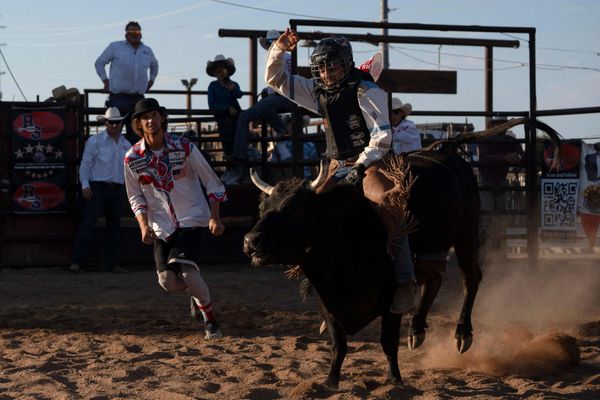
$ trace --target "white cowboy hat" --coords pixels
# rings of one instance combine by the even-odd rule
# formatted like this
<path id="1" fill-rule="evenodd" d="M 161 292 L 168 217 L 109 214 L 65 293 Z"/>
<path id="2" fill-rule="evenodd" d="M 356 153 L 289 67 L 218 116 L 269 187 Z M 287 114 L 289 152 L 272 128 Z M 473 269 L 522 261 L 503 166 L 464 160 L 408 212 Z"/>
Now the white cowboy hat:
<path id="1" fill-rule="evenodd" d="M 120 112 L 117 107 L 111 107 L 106 110 L 104 115 L 97 116 L 96 120 L 103 122 L 106 120 L 113 121 L 120 121 L 124 119 L 126 117 L 122 116 L 121 116 Z"/>
<path id="2" fill-rule="evenodd" d="M 392 110 L 394 110 L 401 109 L 406 115 L 407 117 L 412 111 L 412 105 L 409 103 L 402 103 L 402 101 L 398 98 L 393 96 L 392 101 Z"/>
<path id="3" fill-rule="evenodd" d="M 227 69 L 229 76 L 232 76 L 236 70 L 233 58 L 225 58 L 224 55 L 219 54 L 215 56 L 213 61 L 207 61 L 206 71 L 209 76 L 215 76 L 214 74 L 217 67 L 223 67 Z"/>
<path id="4" fill-rule="evenodd" d="M 259 42 L 262 47 L 267 51 L 270 47 L 273 41 L 275 41 L 279 38 L 280 34 L 281 33 L 277 30 L 269 30 L 266 35 L 266 37 L 263 37 L 259 38 Z"/>

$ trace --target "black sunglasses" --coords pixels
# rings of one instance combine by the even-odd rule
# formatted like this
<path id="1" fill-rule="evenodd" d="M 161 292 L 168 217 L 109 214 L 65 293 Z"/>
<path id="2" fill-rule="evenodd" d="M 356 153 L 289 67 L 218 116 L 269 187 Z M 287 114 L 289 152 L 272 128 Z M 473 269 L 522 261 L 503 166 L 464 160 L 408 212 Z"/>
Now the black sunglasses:
<path id="1" fill-rule="evenodd" d="M 109 125 L 114 126 L 118 126 L 122 121 L 118 120 L 120 121 L 112 121 L 108 120 L 105 122 Z"/>

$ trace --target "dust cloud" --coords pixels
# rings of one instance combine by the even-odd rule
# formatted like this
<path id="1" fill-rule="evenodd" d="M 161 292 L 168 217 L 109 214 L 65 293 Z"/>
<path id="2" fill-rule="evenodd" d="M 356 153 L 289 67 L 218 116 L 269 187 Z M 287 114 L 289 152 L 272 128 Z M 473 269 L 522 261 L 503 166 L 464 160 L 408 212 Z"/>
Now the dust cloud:
<path id="1" fill-rule="evenodd" d="M 596 260 L 590 261 L 554 260 L 542 261 L 537 269 L 522 261 L 505 261 L 501 262 L 489 262 L 484 267 L 484 276 L 476 301 L 473 315 L 474 335 L 473 347 L 466 353 L 461 355 L 456 351 L 453 337 L 439 331 L 433 332 L 428 338 L 424 347 L 423 367 L 437 369 L 455 368 L 495 376 L 511 375 L 535 379 L 560 374 L 570 367 L 578 364 L 580 359 L 579 347 L 575 337 L 581 322 L 591 317 L 600 321 L 600 262 Z M 487 257 L 497 260 L 503 257 Z"/>

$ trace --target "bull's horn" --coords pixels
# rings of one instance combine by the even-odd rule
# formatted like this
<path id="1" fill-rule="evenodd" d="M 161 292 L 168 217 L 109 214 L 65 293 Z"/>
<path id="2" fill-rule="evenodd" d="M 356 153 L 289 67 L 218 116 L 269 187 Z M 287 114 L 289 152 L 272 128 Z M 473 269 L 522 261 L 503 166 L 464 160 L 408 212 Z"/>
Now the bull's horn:
<path id="1" fill-rule="evenodd" d="M 322 158 L 320 162 L 320 166 L 319 175 L 312 181 L 308 185 L 311 190 L 314 191 L 322 184 L 327 176 L 328 167 L 329 161 L 324 158 Z"/>
<path id="2" fill-rule="evenodd" d="M 250 176 L 252 181 L 255 185 L 258 188 L 265 193 L 270 196 L 274 190 L 274 186 L 270 185 L 262 180 L 258 174 L 258 173 L 254 168 L 250 168 Z"/>

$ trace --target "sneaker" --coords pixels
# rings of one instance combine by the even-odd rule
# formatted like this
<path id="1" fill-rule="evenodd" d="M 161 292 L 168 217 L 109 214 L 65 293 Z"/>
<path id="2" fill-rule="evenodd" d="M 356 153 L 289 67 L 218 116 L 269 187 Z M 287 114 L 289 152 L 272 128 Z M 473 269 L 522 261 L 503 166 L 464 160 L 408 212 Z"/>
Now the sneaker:
<path id="1" fill-rule="evenodd" d="M 195 319 L 197 322 L 201 322 L 203 319 L 202 313 L 196 304 L 192 296 L 190 296 L 190 313 L 191 317 Z"/>
<path id="2" fill-rule="evenodd" d="M 81 272 L 81 268 L 80 264 L 76 263 L 72 263 L 69 267 L 69 271 L 76 273 L 77 273 Z"/>
<path id="3" fill-rule="evenodd" d="M 390 307 L 390 313 L 399 314 L 406 313 L 414 307 L 415 299 L 416 299 L 417 285 L 414 280 L 403 283 L 397 285 L 396 289 L 392 303 Z"/>
<path id="4" fill-rule="evenodd" d="M 205 327 L 205 339 L 216 339 L 224 337 L 216 321 L 207 321 Z"/>

